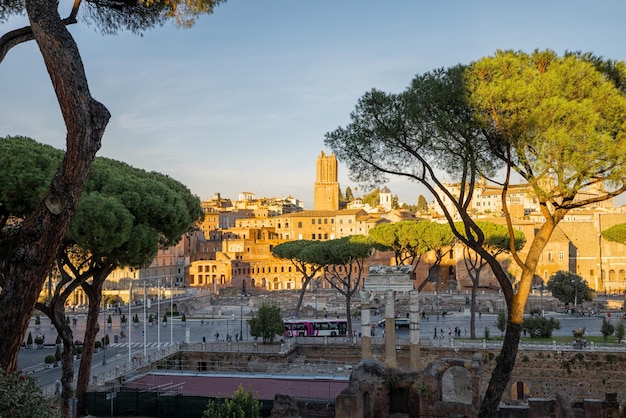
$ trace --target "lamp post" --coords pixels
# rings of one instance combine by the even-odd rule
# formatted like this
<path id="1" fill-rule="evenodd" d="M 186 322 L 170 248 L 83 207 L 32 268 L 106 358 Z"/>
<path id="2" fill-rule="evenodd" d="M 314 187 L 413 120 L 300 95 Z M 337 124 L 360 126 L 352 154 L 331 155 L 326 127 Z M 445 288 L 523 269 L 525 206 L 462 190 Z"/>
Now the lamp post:
<path id="1" fill-rule="evenodd" d="M 103 348 L 103 360 L 102 365 L 106 365 L 106 317 L 106 313 L 104 312 L 104 308 L 105 304 L 103 302 L 103 332 L 102 346 Z"/>
<path id="2" fill-rule="evenodd" d="M 131 337 L 132 329 L 134 325 L 134 323 L 132 315 L 132 282 L 130 282 L 129 285 L 129 289 L 128 310 L 128 314 L 129 316 L 128 323 L 133 325 L 128 326 L 128 363 L 130 364 L 132 360 L 132 352 L 131 343 L 132 339 Z"/>
<path id="3" fill-rule="evenodd" d="M 243 338 L 243 309 L 244 297 L 242 293 L 240 300 L 240 329 L 239 340 L 242 340 Z"/>
<path id="4" fill-rule="evenodd" d="M 173 290 L 174 292 L 173 276 L 171 276 L 170 279 L 171 286 L 170 293 L 170 319 L 173 317 L 173 294 L 174 296 Z M 173 345 L 173 322 L 171 319 L 170 322 L 170 345 Z"/>

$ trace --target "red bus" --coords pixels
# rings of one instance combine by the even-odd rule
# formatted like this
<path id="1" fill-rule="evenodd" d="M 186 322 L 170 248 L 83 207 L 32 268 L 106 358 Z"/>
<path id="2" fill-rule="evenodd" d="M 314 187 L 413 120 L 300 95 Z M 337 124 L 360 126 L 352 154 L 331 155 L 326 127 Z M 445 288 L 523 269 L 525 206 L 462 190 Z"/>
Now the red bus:
<path id="1" fill-rule="evenodd" d="M 283 335 L 288 337 L 299 336 L 346 336 L 347 332 L 347 320 L 343 319 L 289 319 L 283 321 L 285 325 L 285 330 Z"/>

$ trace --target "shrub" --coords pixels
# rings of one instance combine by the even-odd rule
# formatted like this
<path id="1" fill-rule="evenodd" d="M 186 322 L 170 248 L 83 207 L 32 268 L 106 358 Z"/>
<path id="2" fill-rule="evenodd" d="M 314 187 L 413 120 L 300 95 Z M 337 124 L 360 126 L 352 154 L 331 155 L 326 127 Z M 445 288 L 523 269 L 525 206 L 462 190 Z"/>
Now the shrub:
<path id="1" fill-rule="evenodd" d="M 605 341 L 607 340 L 609 336 L 613 334 L 615 330 L 615 327 L 609 322 L 608 322 L 606 318 L 603 318 L 603 322 L 601 326 L 601 332 Z"/>
<path id="2" fill-rule="evenodd" d="M 619 343 L 623 340 L 626 332 L 624 324 L 621 322 L 619 322 L 615 327 L 615 335 Z"/>
<path id="3" fill-rule="evenodd" d="M 551 338 L 553 330 L 560 329 L 560 322 L 553 318 L 548 319 L 542 316 L 532 316 L 524 319 L 522 325 L 523 330 L 528 333 L 531 338 Z"/>
<path id="4" fill-rule="evenodd" d="M 56 362 L 56 356 L 52 354 L 51 355 L 47 355 L 44 359 L 44 362 L 47 364 L 52 364 Z"/>
<path id="5" fill-rule="evenodd" d="M 250 335 L 254 337 L 261 337 L 264 343 L 272 343 L 276 335 L 284 333 L 284 325 L 281 314 L 280 307 L 276 304 L 265 302 L 261 304 L 257 313 L 253 318 L 249 320 L 250 331 Z"/>
<path id="6" fill-rule="evenodd" d="M 228 397 L 222 400 L 218 399 L 210 400 L 207 405 L 207 409 L 203 412 L 203 417 L 212 418 L 260 418 L 260 402 L 254 398 L 252 391 L 245 391 L 240 384 L 232 399 Z"/>
<path id="7" fill-rule="evenodd" d="M 41 390 L 37 384 L 33 379 L 22 374 L 14 373 L 5 374 L 4 370 L 0 370 L 0 413 L 3 417 L 22 418 L 38 417 L 55 418 L 61 417 L 58 407 L 54 402 L 42 395 Z"/>

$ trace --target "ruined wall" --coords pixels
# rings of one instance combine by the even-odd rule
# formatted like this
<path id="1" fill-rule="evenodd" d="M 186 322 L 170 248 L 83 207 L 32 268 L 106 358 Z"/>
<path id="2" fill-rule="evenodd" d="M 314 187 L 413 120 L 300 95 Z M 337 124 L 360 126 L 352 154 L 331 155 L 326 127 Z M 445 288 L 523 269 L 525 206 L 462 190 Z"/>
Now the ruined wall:
<path id="1" fill-rule="evenodd" d="M 617 393 L 617 402 L 626 404 L 626 381 L 624 377 L 626 366 L 626 353 L 612 353 L 583 350 L 567 351 L 535 351 L 519 350 L 513 373 L 503 397 L 504 403 L 514 403 L 518 400 L 532 398 L 553 398 L 557 392 L 563 393 L 573 400 L 593 399 L 604 400 L 606 393 Z M 184 351 L 152 365 L 157 368 L 197 370 L 199 362 L 206 362 L 207 371 L 214 370 L 226 370 L 248 372 L 259 372 L 268 371 L 280 373 L 297 363 L 311 362 L 318 365 L 325 362 L 331 364 L 355 365 L 360 359 L 360 345 L 339 346 L 335 345 L 308 345 L 297 347 L 287 355 L 264 353 L 217 353 L 197 351 Z M 442 358 L 472 359 L 474 354 L 480 353 L 482 357 L 482 368 L 480 382 L 480 394 L 485 393 L 499 351 L 421 347 L 421 361 L 424 367 Z M 402 346 L 397 355 L 398 369 L 409 371 L 409 346 Z M 373 346 L 373 358 L 384 362 L 384 346 Z M 305 368 L 299 367 L 305 373 Z"/>

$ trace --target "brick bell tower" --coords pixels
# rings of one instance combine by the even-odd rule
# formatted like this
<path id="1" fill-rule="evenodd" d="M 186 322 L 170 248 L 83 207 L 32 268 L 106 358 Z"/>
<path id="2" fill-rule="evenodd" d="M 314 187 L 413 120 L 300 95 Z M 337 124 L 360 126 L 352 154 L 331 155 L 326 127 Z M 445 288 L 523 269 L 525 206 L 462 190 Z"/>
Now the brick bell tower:
<path id="1" fill-rule="evenodd" d="M 314 210 L 339 210 L 339 184 L 337 179 L 338 163 L 335 154 L 327 155 L 323 152 L 317 157 L 316 170 L 316 181 L 314 187 Z"/>

